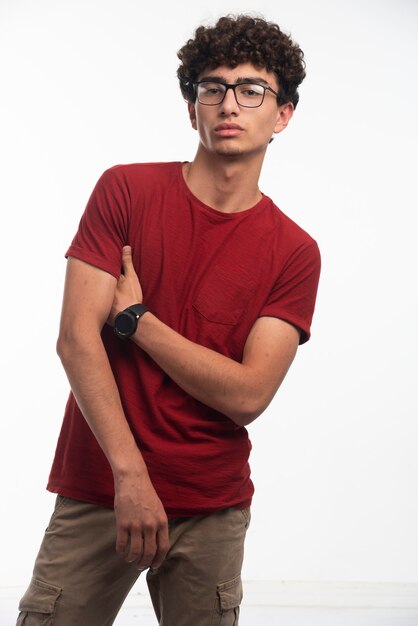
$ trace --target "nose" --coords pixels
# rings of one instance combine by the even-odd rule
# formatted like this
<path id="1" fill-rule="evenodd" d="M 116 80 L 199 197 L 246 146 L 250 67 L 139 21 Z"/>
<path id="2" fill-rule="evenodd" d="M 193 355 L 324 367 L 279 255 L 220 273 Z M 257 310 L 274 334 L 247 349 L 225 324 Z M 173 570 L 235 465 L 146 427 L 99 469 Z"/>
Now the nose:
<path id="1" fill-rule="evenodd" d="M 236 99 L 235 93 L 232 87 L 227 87 L 227 89 L 223 100 L 220 106 L 220 113 L 226 116 L 234 114 L 235 115 L 239 114 L 240 109 Z"/>

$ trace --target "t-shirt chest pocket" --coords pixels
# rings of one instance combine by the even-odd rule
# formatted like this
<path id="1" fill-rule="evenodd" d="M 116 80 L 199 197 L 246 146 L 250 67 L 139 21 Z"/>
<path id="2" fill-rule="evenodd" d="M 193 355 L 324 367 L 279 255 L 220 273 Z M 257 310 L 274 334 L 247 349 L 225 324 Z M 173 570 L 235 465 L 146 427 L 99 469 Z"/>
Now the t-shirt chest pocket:
<path id="1" fill-rule="evenodd" d="M 221 324 L 234 325 L 238 323 L 251 303 L 255 283 L 254 278 L 241 268 L 234 268 L 218 265 L 213 268 L 200 282 L 193 304 L 194 308 L 205 318 L 209 321 Z"/>

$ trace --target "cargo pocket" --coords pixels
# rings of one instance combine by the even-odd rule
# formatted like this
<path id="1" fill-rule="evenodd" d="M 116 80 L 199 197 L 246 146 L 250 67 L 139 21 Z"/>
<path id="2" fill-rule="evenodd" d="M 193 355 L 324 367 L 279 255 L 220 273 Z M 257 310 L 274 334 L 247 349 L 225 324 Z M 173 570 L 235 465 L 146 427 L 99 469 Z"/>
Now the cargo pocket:
<path id="1" fill-rule="evenodd" d="M 33 578 L 26 592 L 22 598 L 19 605 L 19 615 L 16 626 L 48 626 L 52 625 L 57 601 L 62 592 L 61 588 L 55 586 Z"/>
<path id="2" fill-rule="evenodd" d="M 231 580 L 217 585 L 218 606 L 212 622 L 213 626 L 238 626 L 239 608 L 243 597 L 241 576 L 238 576 Z"/>

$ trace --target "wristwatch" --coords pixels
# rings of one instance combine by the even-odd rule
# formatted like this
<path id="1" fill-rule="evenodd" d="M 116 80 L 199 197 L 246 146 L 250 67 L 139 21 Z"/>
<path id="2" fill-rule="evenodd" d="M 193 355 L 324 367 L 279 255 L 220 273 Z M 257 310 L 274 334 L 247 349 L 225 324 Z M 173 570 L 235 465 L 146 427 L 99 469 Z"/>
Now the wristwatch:
<path id="1" fill-rule="evenodd" d="M 137 328 L 138 321 L 143 314 L 150 310 L 143 304 L 134 304 L 117 314 L 114 323 L 114 331 L 120 339 L 128 339 L 134 334 Z"/>

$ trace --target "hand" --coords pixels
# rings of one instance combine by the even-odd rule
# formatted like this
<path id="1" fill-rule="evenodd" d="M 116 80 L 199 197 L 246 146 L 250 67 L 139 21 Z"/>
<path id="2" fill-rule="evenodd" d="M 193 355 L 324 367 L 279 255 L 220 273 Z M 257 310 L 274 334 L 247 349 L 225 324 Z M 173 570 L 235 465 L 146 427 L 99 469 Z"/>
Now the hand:
<path id="1" fill-rule="evenodd" d="M 157 568 L 162 564 L 169 547 L 168 522 L 166 514 L 162 505 L 148 476 L 140 478 L 136 475 L 115 481 L 115 508 L 117 532 L 116 545 L 116 551 L 125 555 L 125 561 L 130 562 L 137 561 L 137 569 L 142 570 L 148 567 Z"/>
<path id="2" fill-rule="evenodd" d="M 141 286 L 132 261 L 132 250 L 130 246 L 124 246 L 122 250 L 122 263 L 123 273 L 119 278 L 116 287 L 110 314 L 107 322 L 113 326 L 114 320 L 117 314 L 133 304 L 142 303 L 143 295 Z"/>

